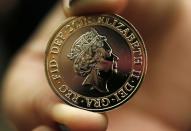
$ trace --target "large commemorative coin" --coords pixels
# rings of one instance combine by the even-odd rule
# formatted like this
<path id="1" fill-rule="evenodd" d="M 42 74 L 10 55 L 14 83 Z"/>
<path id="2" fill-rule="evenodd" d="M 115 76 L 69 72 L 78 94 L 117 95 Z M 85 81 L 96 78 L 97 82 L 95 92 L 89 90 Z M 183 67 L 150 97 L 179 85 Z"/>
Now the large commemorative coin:
<path id="1" fill-rule="evenodd" d="M 121 105 L 129 100 L 136 92 L 140 86 L 145 74 L 147 66 L 147 57 L 144 43 L 141 37 L 133 25 L 118 15 L 100 14 L 102 15 L 84 16 L 73 17 L 67 20 L 59 27 L 49 42 L 46 51 L 45 65 L 46 75 L 51 88 L 63 101 L 63 102 L 75 107 L 91 111 L 102 112 L 112 109 Z"/>

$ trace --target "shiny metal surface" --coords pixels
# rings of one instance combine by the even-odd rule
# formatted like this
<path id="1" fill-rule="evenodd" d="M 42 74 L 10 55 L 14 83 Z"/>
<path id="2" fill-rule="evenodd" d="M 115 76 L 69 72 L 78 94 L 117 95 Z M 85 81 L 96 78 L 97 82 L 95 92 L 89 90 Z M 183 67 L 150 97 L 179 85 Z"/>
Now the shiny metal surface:
<path id="1" fill-rule="evenodd" d="M 144 43 L 140 35 L 132 25 L 120 16 L 103 14 L 104 15 L 86 16 L 76 17 L 68 19 L 62 26 L 60 26 L 51 39 L 48 44 L 46 52 L 46 59 L 45 66 L 47 78 L 52 89 L 63 101 L 73 106 L 91 111 L 102 112 L 112 109 L 128 101 L 138 89 L 142 81 L 146 71 L 147 63 L 147 57 Z"/>

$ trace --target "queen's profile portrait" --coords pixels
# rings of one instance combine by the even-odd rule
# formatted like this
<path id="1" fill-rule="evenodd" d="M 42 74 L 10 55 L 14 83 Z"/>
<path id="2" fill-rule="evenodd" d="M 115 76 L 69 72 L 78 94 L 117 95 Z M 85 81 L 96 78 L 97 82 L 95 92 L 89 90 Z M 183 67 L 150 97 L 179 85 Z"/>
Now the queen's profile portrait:
<path id="1" fill-rule="evenodd" d="M 100 92 L 104 93 L 109 92 L 108 86 L 108 82 L 110 78 L 114 75 L 118 73 L 118 68 L 117 63 L 119 59 L 112 51 L 112 47 L 108 44 L 107 39 L 105 36 L 99 35 L 95 28 L 91 28 L 91 30 L 85 33 L 78 38 L 73 44 L 67 56 L 69 59 L 73 61 L 73 66 L 74 72 L 78 75 L 82 77 L 84 77 L 84 79 L 82 83 L 82 87 L 88 87 L 91 89 L 95 89 Z"/>

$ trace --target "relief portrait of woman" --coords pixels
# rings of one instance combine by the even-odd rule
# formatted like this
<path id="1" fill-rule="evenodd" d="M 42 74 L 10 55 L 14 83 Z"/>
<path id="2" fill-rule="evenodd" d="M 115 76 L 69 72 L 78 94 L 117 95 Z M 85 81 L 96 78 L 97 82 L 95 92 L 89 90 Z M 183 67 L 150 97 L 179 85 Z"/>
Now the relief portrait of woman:
<path id="1" fill-rule="evenodd" d="M 99 35 L 95 29 L 91 27 L 91 30 L 80 36 L 74 43 L 70 51 L 67 56 L 69 59 L 73 61 L 73 66 L 74 70 L 79 76 L 84 77 L 84 81 L 82 82 L 82 86 L 84 87 L 88 87 L 91 89 L 95 89 L 100 92 L 105 93 L 109 92 L 108 85 L 108 80 L 114 75 L 118 73 L 117 64 L 117 63 L 119 59 L 115 54 L 113 54 L 111 46 L 107 43 L 107 38 L 104 36 Z"/>

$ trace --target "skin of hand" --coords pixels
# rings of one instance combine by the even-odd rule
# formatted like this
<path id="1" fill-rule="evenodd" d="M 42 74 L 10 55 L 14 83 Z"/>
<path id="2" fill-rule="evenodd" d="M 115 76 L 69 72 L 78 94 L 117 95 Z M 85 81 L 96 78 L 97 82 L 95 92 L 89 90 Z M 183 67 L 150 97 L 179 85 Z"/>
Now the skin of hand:
<path id="1" fill-rule="evenodd" d="M 122 106 L 105 114 L 94 113 L 74 108 L 63 104 L 51 90 L 45 78 L 44 65 L 44 54 L 47 43 L 54 30 L 62 23 L 65 18 L 61 7 L 57 6 L 50 12 L 48 16 L 34 35 L 30 38 L 25 47 L 22 48 L 11 64 L 4 81 L 3 100 L 4 109 L 9 119 L 18 130 L 25 131 L 30 130 L 34 128 L 38 131 L 57 130 L 56 123 L 60 123 L 65 125 L 73 131 L 104 131 L 107 127 L 107 131 L 189 131 L 191 128 L 190 124 L 191 118 L 191 105 L 190 101 L 191 97 L 191 69 L 190 71 L 191 63 L 190 59 L 191 55 L 191 36 L 191 20 L 190 16 L 191 8 L 191 0 L 185 0 L 111 0 L 76 0 L 69 4 L 69 1 L 64 1 L 64 11 L 67 16 L 88 14 L 93 13 L 117 13 L 130 21 L 138 29 L 144 40 L 148 51 L 148 70 L 143 84 L 140 89 L 130 101 Z M 40 128 L 35 127 L 43 126 Z"/>

